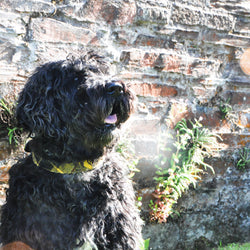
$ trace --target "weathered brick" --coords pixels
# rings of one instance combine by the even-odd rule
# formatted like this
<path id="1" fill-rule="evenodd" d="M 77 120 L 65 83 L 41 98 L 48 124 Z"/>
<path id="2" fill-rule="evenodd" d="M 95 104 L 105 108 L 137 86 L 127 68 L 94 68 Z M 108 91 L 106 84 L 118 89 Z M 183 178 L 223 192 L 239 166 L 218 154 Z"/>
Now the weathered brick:
<path id="1" fill-rule="evenodd" d="M 96 34 L 92 31 L 88 29 L 77 27 L 75 27 L 67 23 L 66 23 L 49 18 L 37 18 L 32 20 L 32 23 L 31 27 L 33 34 L 33 40 L 36 40 L 40 42 L 63 43 L 77 43 L 86 44 L 90 43 L 93 38 L 95 38 Z"/>
<path id="2" fill-rule="evenodd" d="M 169 53 L 171 54 L 160 54 L 157 58 L 154 63 L 154 67 L 162 71 L 172 72 L 183 73 L 181 74 L 191 75 L 198 78 L 206 76 L 211 74 L 211 72 L 217 72 L 218 69 L 220 65 L 219 61 L 203 59 L 201 58 L 195 58 L 191 56 L 184 55 L 178 54 L 173 53 L 173 54 Z"/>
<path id="3" fill-rule="evenodd" d="M 239 47 L 246 47 L 246 48 L 250 46 L 250 38 L 248 37 L 244 37 L 234 34 L 227 34 L 219 32 L 215 30 L 208 30 L 210 31 L 203 32 L 202 35 L 202 40 L 206 42 L 212 42 L 216 44 L 220 44 L 225 45 Z"/>
<path id="4" fill-rule="evenodd" d="M 250 93 L 248 92 L 233 91 L 229 91 L 226 93 L 229 97 L 230 95 L 230 103 L 233 105 L 250 105 Z"/>
<path id="5" fill-rule="evenodd" d="M 221 144 L 224 144 L 225 149 L 232 150 L 238 149 L 239 148 L 243 148 L 247 146 L 249 146 L 250 142 L 250 134 L 248 133 L 236 134 L 238 133 L 223 133 L 225 134 L 220 134 L 223 140 Z"/>
<path id="6" fill-rule="evenodd" d="M 215 29 L 220 30 L 232 30 L 235 20 L 233 16 L 228 14 L 224 14 L 213 12 L 208 12 L 204 11 L 204 9 L 193 8 L 189 8 L 181 6 L 175 5 L 172 13 L 171 20 L 177 24 L 180 24 L 192 26 L 206 26 L 206 27 Z"/>
<path id="7" fill-rule="evenodd" d="M 183 103 L 174 102 L 170 104 L 170 107 L 167 114 L 166 115 L 166 125 L 171 128 L 173 129 L 179 121 L 180 121 L 184 118 L 188 118 L 187 117 L 189 114 L 190 110 L 187 104 Z"/>
<path id="8" fill-rule="evenodd" d="M 240 128 L 244 128 L 250 132 L 250 113 L 247 113 L 247 111 L 243 111 L 239 113 L 239 119 L 237 124 Z"/>
<path id="9" fill-rule="evenodd" d="M 70 3 L 70 6 L 60 7 L 60 10 L 68 16 L 73 17 L 80 21 L 91 21 L 89 22 L 104 21 L 109 24 L 118 25 L 124 25 L 132 23 L 135 17 L 136 13 L 136 6 L 134 1 L 130 0 L 126 1 L 118 0 L 108 1 L 110 0 L 102 0 L 98 1 L 94 0 L 91 0 L 80 3 Z"/>
<path id="10" fill-rule="evenodd" d="M 187 116 L 187 119 L 192 119 L 190 120 L 199 119 L 201 123 L 203 126 L 212 130 L 214 129 L 217 130 L 222 129 L 228 131 L 230 131 L 230 124 L 224 119 L 223 121 L 222 116 L 218 110 L 212 108 L 199 106 L 200 107 L 197 106 L 195 110 L 190 110 L 190 111 Z"/>
<path id="11" fill-rule="evenodd" d="M 105 0 L 104 2 L 103 0 L 102 11 L 102 16 L 105 21 L 110 24 L 119 25 L 123 25 L 132 23 L 135 17 L 136 13 L 136 7 L 135 2 L 131 0 L 125 1 L 121 0 L 117 0 L 113 2 L 111 1 Z"/>
<path id="12" fill-rule="evenodd" d="M 156 48 L 166 48 L 170 47 L 169 43 L 171 43 L 166 39 L 165 39 L 157 37 L 144 35 L 140 34 L 136 39 L 134 43 L 134 45 L 139 46 L 144 46 Z"/>
<path id="13" fill-rule="evenodd" d="M 250 32 L 250 30 L 249 19 L 247 17 L 241 16 L 241 17 L 237 19 L 235 24 L 235 28 L 234 28 L 236 32 L 238 32 L 246 36 L 249 36 Z"/>
<path id="14" fill-rule="evenodd" d="M 184 6 L 179 6 L 175 5 L 172 12 L 171 19 L 172 21 L 179 24 L 192 25 L 201 25 L 202 19 L 202 15 L 203 15 L 201 11 L 196 9 L 196 10 L 183 7 Z"/>
<path id="15" fill-rule="evenodd" d="M 212 6 L 216 8 L 222 8 L 228 11 L 229 10 L 231 11 L 229 12 L 240 13 L 244 13 L 248 14 L 250 11 L 250 6 L 248 2 L 247 1 L 243 1 L 227 0 L 228 1 L 220 0 L 210 0 L 211 6 Z"/>
<path id="16" fill-rule="evenodd" d="M 169 21 L 171 10 L 171 3 L 166 1 L 146 1 L 148 2 L 140 1 L 136 1 L 137 8 L 137 12 L 136 19 L 138 23 L 142 25 L 144 22 L 147 23 L 151 22 L 152 23 L 168 23 Z"/>
<path id="17" fill-rule="evenodd" d="M 180 73 L 181 71 L 185 70 L 186 67 L 185 62 L 184 64 L 180 55 L 172 54 L 160 54 L 155 61 L 153 66 L 157 69 L 162 70 L 160 71 L 176 72 Z"/>
<path id="18" fill-rule="evenodd" d="M 227 14 L 211 13 L 206 13 L 205 11 L 203 19 L 203 25 L 208 27 L 209 28 L 220 30 L 228 30 L 228 31 L 232 30 L 234 26 L 235 18 L 231 15 Z"/>
<path id="19" fill-rule="evenodd" d="M 164 113 L 165 115 L 166 110 L 168 106 L 168 101 L 164 100 L 151 100 L 153 101 L 148 101 L 149 106 L 148 107 L 149 111 L 153 114 L 159 117 L 161 117 Z"/>
<path id="20" fill-rule="evenodd" d="M 131 37 L 129 37 L 128 33 L 125 31 L 123 30 L 119 30 L 121 31 L 115 31 L 112 33 L 112 37 L 114 37 L 114 42 L 123 46 L 124 46 L 130 43 L 129 41 Z"/>
<path id="21" fill-rule="evenodd" d="M 155 62 L 158 57 L 158 54 L 156 53 L 150 52 L 146 52 L 139 50 L 134 50 L 132 51 L 123 51 L 121 55 L 120 59 L 123 64 L 128 65 L 140 67 L 153 67 Z"/>
<path id="22" fill-rule="evenodd" d="M 174 96 L 178 95 L 178 90 L 177 88 L 173 86 L 161 85 L 157 84 L 141 83 L 135 83 L 131 84 L 132 91 L 134 91 L 136 95 L 145 96 L 152 96 L 159 97 L 159 96 L 163 97 L 167 97 Z"/>
<path id="23" fill-rule="evenodd" d="M 58 10 L 66 16 L 77 20 L 78 21 L 83 22 L 87 21 L 88 22 L 94 22 L 98 20 L 98 18 L 101 18 L 100 12 L 102 7 L 103 0 L 96 1 L 90 0 L 88 1 L 84 1 L 80 2 L 74 1 L 70 1 L 67 5 L 57 6 Z"/>
<path id="24" fill-rule="evenodd" d="M 191 30 L 179 30 L 177 29 L 174 34 L 176 38 L 179 41 L 190 39 L 191 40 L 197 40 L 199 37 L 200 32 L 195 31 Z"/>
<path id="25" fill-rule="evenodd" d="M 180 73 L 193 76 L 198 78 L 206 76 L 210 74 L 217 71 L 220 65 L 220 62 L 215 60 L 210 60 L 192 57 L 185 54 L 178 54 L 175 52 L 168 51 L 170 52 L 167 54 L 150 52 L 146 52 L 139 50 L 135 50 L 131 51 L 123 51 L 121 55 L 120 59 L 123 64 L 138 68 L 147 67 L 151 67 L 159 71 L 173 72 Z"/>

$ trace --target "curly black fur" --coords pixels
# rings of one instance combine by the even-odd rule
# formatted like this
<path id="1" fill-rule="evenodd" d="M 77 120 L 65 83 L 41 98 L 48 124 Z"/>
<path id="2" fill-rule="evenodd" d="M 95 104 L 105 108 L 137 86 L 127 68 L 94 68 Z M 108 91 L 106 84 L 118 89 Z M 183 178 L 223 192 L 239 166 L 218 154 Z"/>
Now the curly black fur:
<path id="1" fill-rule="evenodd" d="M 1 242 L 5 244 L 15 241 L 21 241 L 36 249 L 73 249 L 89 243 L 93 248 L 114 250 L 123 249 L 138 249 L 141 239 L 141 221 L 134 203 L 134 194 L 131 182 L 127 177 L 127 167 L 119 156 L 111 152 L 105 152 L 105 147 L 111 142 L 113 130 L 127 120 L 132 109 L 132 95 L 123 83 L 108 79 L 108 66 L 101 57 L 93 53 L 89 53 L 79 58 L 73 58 L 57 62 L 48 63 L 36 69 L 35 73 L 30 77 L 19 97 L 16 114 L 20 126 L 30 133 L 31 139 L 26 146 L 26 150 L 45 160 L 39 167 L 35 165 L 30 154 L 13 166 L 10 171 L 9 188 L 7 192 L 6 204 L 2 207 L 0 232 L 1 236 Z M 95 168 L 87 172 L 71 174 L 60 174 L 47 171 L 42 165 L 48 162 L 58 165 L 62 163 L 80 162 L 85 160 L 94 161 Z M 105 122 L 107 117 L 116 114 L 118 121 L 111 123 Z"/>

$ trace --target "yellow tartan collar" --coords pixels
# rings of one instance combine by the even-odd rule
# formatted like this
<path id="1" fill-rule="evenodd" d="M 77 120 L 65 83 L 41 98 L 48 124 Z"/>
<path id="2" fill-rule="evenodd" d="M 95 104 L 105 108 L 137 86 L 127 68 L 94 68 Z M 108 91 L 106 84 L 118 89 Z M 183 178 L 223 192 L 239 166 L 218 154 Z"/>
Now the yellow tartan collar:
<path id="1" fill-rule="evenodd" d="M 35 165 L 39 167 L 40 166 L 49 171 L 55 173 L 65 174 L 78 173 L 85 172 L 93 169 L 93 165 L 91 161 L 86 160 L 82 162 L 66 163 L 60 164 L 62 165 L 56 166 L 53 162 L 49 161 L 46 161 L 46 164 L 42 164 L 45 166 L 41 166 L 41 162 L 43 162 L 43 159 L 41 158 L 39 159 L 36 157 L 34 152 L 32 152 L 32 158 Z"/>

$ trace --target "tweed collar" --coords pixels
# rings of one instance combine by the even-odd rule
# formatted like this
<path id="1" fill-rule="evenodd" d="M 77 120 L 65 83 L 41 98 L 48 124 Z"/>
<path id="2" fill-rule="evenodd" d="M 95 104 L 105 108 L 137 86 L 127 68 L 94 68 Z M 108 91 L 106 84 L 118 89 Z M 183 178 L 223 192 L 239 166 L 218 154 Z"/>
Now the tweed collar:
<path id="1" fill-rule="evenodd" d="M 89 171 L 93 169 L 93 164 L 91 161 L 87 160 L 80 162 L 68 163 L 64 163 L 57 166 L 53 162 L 45 160 L 36 156 L 34 152 L 32 152 L 32 157 L 33 161 L 36 166 L 41 167 L 49 171 L 54 173 L 67 174 L 79 173 Z"/>

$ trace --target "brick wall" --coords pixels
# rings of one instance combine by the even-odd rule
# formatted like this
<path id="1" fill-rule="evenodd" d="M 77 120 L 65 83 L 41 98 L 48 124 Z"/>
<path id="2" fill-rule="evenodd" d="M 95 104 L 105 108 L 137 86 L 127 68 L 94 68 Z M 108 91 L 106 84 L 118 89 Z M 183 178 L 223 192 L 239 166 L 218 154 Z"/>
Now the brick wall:
<path id="1" fill-rule="evenodd" d="M 154 174 L 153 159 L 158 155 L 158 139 L 161 131 L 168 127 L 173 128 L 177 122 L 183 118 L 202 118 L 202 124 L 221 135 L 223 139 L 221 146 L 221 157 L 230 158 L 232 167 L 239 148 L 250 147 L 250 74 L 249 70 L 250 26 L 250 5 L 248 1 L 241 0 L 237 1 L 229 0 L 224 1 L 204 0 L 191 1 L 183 0 L 125 0 L 88 0 L 84 1 L 66 0 L 36 0 L 1 0 L 0 8 L 0 98 L 20 91 L 28 76 L 36 66 L 47 61 L 64 59 L 68 53 L 79 53 L 84 49 L 99 49 L 105 56 L 109 57 L 112 64 L 112 72 L 131 85 L 138 98 L 138 107 L 130 122 L 129 130 L 132 135 L 137 154 L 141 158 L 141 176 Z M 231 117 L 223 120 L 218 106 L 228 101 L 232 108 Z M 6 162 L 9 152 L 1 141 L 0 159 L 2 167 Z M 198 237 L 189 242 L 183 238 L 183 244 L 191 249 Z M 218 243 L 219 237 L 206 235 L 206 238 Z M 224 168 L 223 161 L 214 159 L 214 165 L 220 162 L 219 168 Z M 250 236 L 244 234 L 243 241 L 250 240 Z M 141 178 L 137 173 L 137 181 L 140 182 Z M 223 178 L 223 175 L 209 178 Z M 142 169 L 147 169 L 145 174 Z M 249 224 L 249 213 L 247 219 Z"/>

